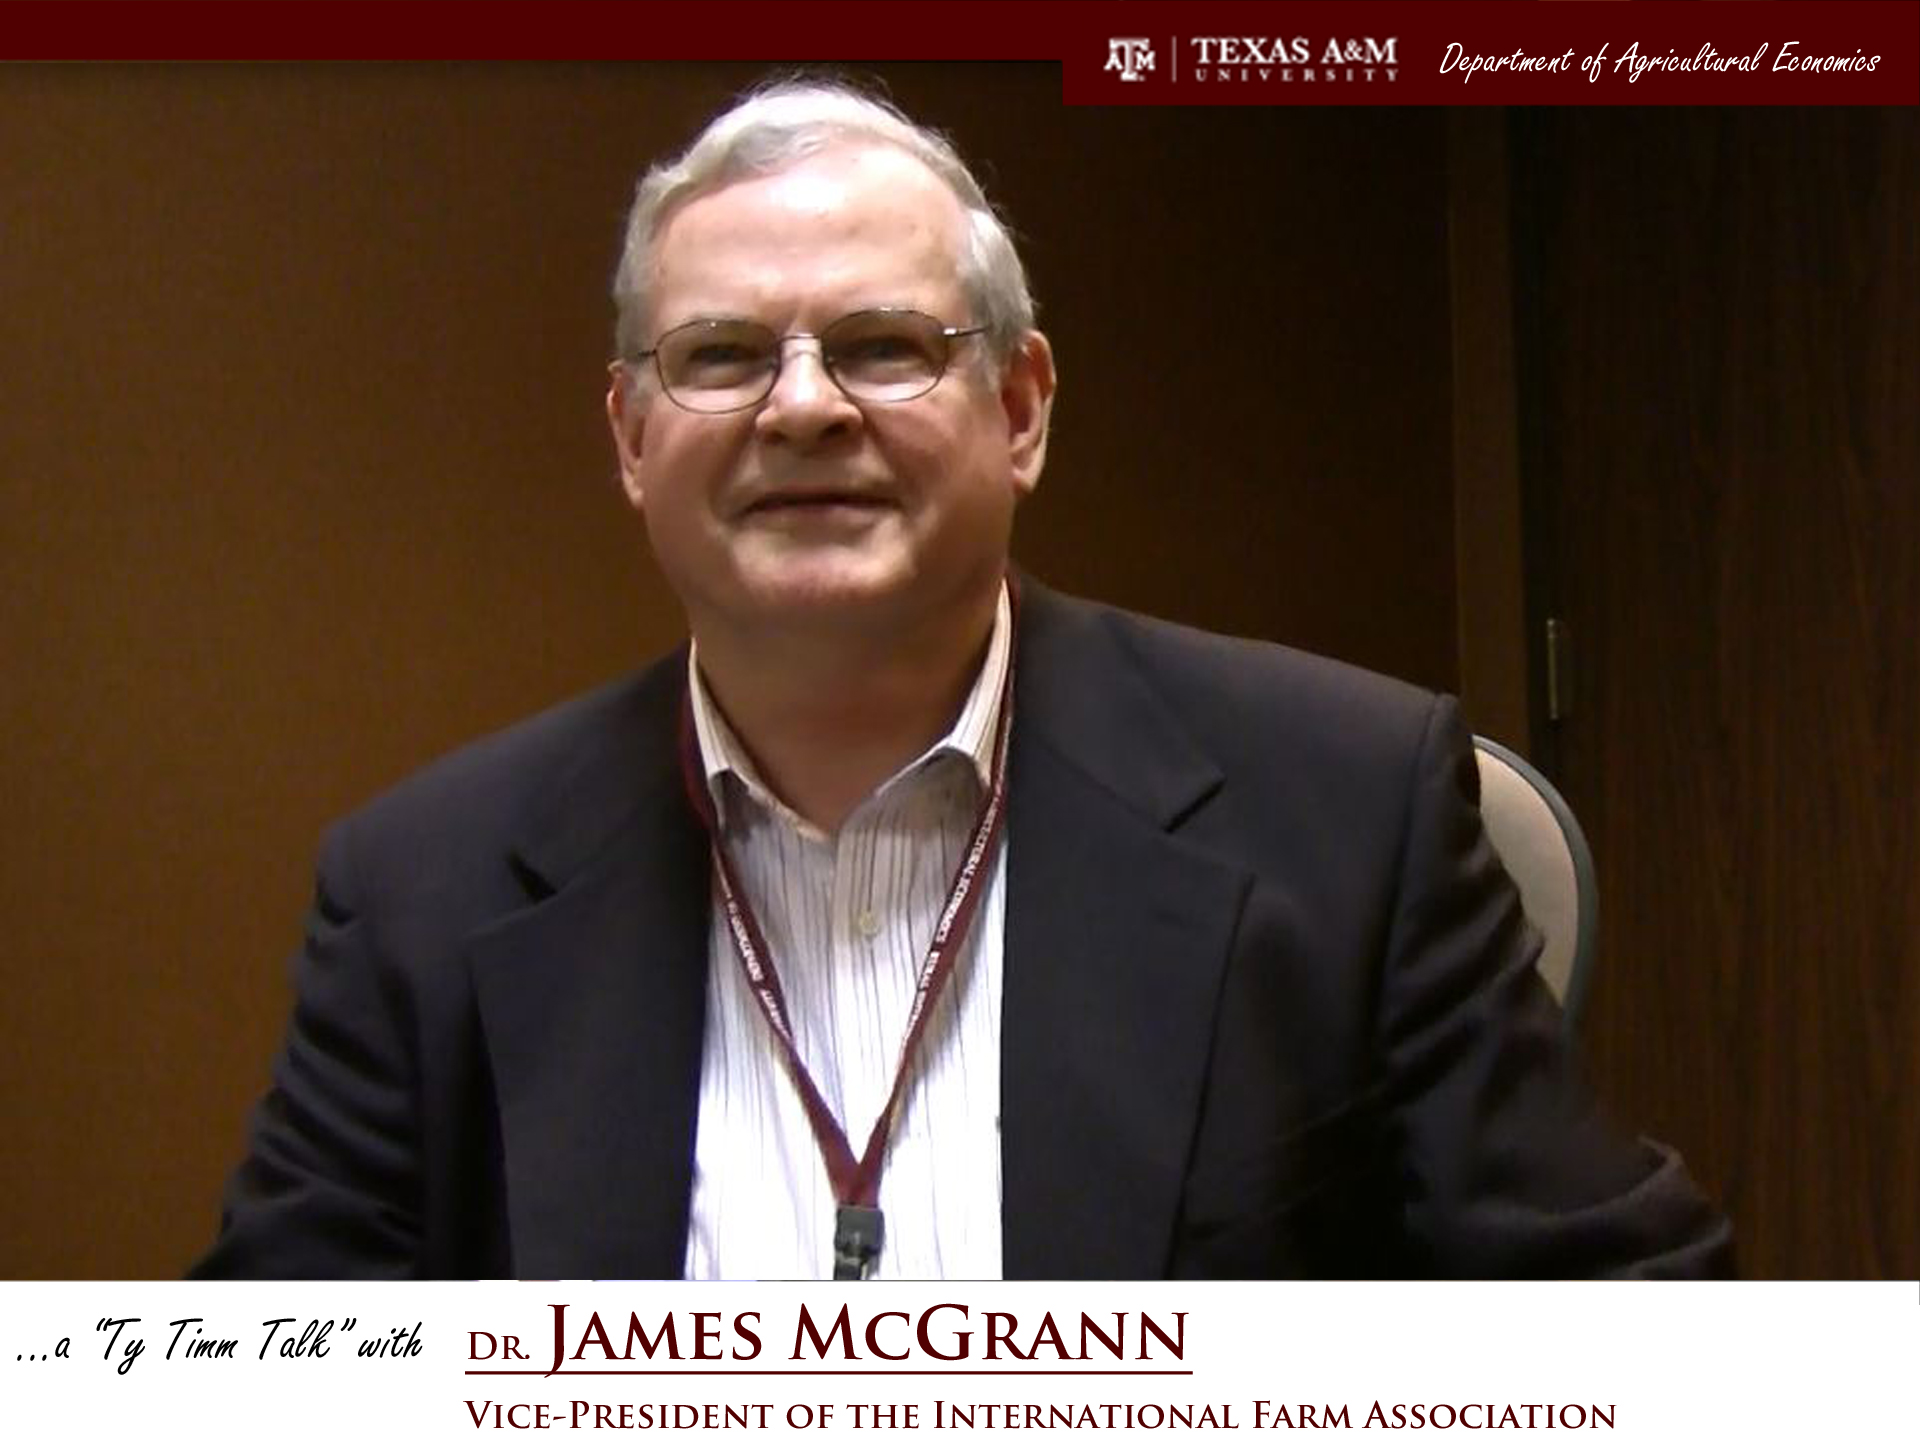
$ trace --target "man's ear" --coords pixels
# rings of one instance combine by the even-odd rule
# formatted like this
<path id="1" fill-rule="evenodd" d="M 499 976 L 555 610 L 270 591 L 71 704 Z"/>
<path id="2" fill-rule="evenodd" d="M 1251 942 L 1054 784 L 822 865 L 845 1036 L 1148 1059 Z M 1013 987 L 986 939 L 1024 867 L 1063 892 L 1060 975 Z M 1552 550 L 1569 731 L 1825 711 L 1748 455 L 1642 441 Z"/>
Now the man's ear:
<path id="1" fill-rule="evenodd" d="M 609 367 L 610 383 L 606 398 L 606 409 L 618 458 L 622 485 L 632 505 L 638 510 L 644 509 L 644 491 L 640 475 L 645 423 L 648 411 L 648 397 L 642 394 L 633 374 L 625 362 L 615 361 Z"/>
<path id="2" fill-rule="evenodd" d="M 1000 388 L 1000 398 L 1009 426 L 1009 449 L 1014 481 L 1022 496 L 1036 489 L 1044 464 L 1051 411 L 1056 387 L 1056 374 L 1050 344 L 1042 333 L 1034 329 L 1024 336 L 1008 360 Z"/>

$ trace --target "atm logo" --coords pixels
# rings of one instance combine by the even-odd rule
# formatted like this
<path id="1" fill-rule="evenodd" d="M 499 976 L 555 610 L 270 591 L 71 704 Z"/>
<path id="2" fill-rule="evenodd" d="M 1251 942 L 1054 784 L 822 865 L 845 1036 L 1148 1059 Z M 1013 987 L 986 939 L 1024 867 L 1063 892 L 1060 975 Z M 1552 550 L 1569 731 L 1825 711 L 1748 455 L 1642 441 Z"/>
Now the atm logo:
<path id="1" fill-rule="evenodd" d="M 1110 38 L 1108 59 L 1104 68 L 1105 72 L 1118 71 L 1121 80 L 1127 82 L 1143 81 L 1146 73 L 1154 70 L 1154 52 L 1149 38 Z"/>

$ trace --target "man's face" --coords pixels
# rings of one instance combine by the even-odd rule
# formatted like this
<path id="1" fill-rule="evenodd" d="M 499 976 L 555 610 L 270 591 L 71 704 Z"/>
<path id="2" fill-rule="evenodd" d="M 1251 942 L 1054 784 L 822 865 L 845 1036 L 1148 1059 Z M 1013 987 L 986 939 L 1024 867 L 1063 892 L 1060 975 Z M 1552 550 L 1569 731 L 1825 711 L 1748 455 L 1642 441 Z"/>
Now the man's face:
<path id="1" fill-rule="evenodd" d="M 1015 502 L 1039 480 L 1053 377 L 1045 340 L 1035 333 L 996 380 L 978 337 L 955 341 L 948 372 L 925 396 L 892 403 L 850 400 L 827 375 L 813 340 L 788 340 L 774 390 L 757 408 L 717 415 L 684 411 L 663 393 L 649 362 L 616 379 L 608 400 L 626 491 L 644 516 L 661 570 L 687 606 L 695 630 L 728 625 L 749 634 L 824 624 L 903 634 L 942 608 L 979 603 L 1004 573 Z M 744 318 L 782 334 L 816 333 L 848 313 L 879 308 L 910 308 L 962 329 L 978 322 L 963 296 L 956 260 L 965 212 L 944 185 L 914 159 L 886 147 L 828 150 L 771 176 L 741 181 L 688 203 L 668 220 L 654 250 L 650 340 L 694 319 Z"/>

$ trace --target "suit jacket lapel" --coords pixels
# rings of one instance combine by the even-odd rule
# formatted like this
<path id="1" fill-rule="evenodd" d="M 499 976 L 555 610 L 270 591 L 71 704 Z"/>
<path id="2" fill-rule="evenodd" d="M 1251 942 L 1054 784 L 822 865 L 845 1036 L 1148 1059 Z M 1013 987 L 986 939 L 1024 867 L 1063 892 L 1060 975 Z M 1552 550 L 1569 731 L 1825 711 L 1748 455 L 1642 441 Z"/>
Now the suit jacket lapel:
<path id="1" fill-rule="evenodd" d="M 1221 974 L 1248 877 L 1181 840 L 1178 827 L 1217 791 L 1221 776 L 1161 698 L 1148 687 L 1105 613 L 1024 583 L 1010 773 L 1008 900 L 1002 1031 L 1003 1261 L 1008 1278 L 1137 1276 L 1165 1272 L 1203 1086 Z M 676 1276 L 682 1274 L 705 1011 L 710 885 L 707 846 L 682 797 L 674 749 L 685 653 L 650 670 L 604 731 L 546 791 L 514 858 L 531 903 L 471 939 L 468 955 L 498 1099 L 515 1273 L 522 1276 Z"/>
<path id="2" fill-rule="evenodd" d="M 1249 877 L 1188 845 L 1173 831 L 1220 787 L 1220 774 L 1140 673 L 1102 611 L 1063 600 L 1030 583 L 1024 586 L 1010 784 L 1007 934 L 1002 1030 L 1003 1260 L 1007 1277 L 1097 1278 L 1162 1274 L 1167 1267 L 1185 1167 L 1200 1105 L 1222 971 Z"/>
<path id="3" fill-rule="evenodd" d="M 674 747 L 685 652 L 650 671 L 612 724 L 546 792 L 523 828 L 527 840 L 513 858 L 534 903 L 472 938 L 468 955 L 496 1087 L 515 1272 L 519 1276 L 676 1277 L 682 1274 L 704 1014 L 709 888 L 707 846 L 682 797 Z"/>

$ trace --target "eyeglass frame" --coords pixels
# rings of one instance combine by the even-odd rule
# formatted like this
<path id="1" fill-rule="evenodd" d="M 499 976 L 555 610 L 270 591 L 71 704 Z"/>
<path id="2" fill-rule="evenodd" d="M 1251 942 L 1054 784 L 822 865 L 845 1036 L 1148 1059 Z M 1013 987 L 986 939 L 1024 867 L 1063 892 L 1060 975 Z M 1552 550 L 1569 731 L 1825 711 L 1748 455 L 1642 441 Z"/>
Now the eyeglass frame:
<path id="1" fill-rule="evenodd" d="M 943 346 L 940 368 L 924 388 L 909 394 L 887 397 L 855 395 L 840 379 L 822 344 L 819 356 L 822 371 L 844 397 L 852 404 L 896 404 L 922 398 L 939 386 L 952 366 L 955 341 L 987 333 L 986 325 L 952 326 L 925 312 L 902 306 L 878 306 L 847 312 L 817 331 L 773 332 L 770 326 L 738 316 L 695 317 L 663 332 L 651 347 L 629 356 L 629 364 L 650 360 L 662 392 L 675 406 L 691 414 L 710 415 L 736 414 L 762 406 L 777 386 L 785 364 L 787 342 L 794 340 L 821 341 L 823 336 L 849 320 L 867 316 L 912 315 L 933 322 Z M 669 337 L 697 326 L 715 326 L 730 324 L 752 325 L 774 336 L 774 365 L 768 370 L 765 387 L 756 399 L 719 409 L 703 409 L 685 403 L 668 381 L 659 359 L 661 348 Z"/>

